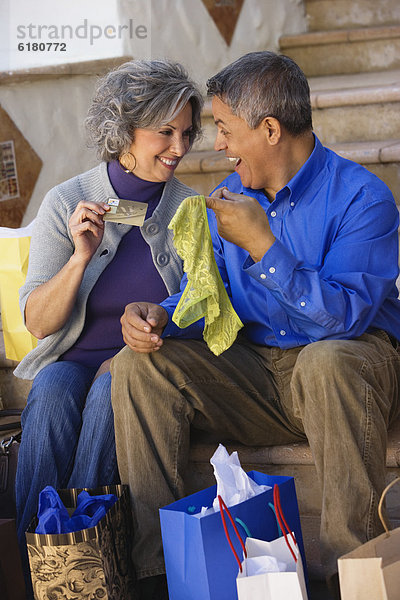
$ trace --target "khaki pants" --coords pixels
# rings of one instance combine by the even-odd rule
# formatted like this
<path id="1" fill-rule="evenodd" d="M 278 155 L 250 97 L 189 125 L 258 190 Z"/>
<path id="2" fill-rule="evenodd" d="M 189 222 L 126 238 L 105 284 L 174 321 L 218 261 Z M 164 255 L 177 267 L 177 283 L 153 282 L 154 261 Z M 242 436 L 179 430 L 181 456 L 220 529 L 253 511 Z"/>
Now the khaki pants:
<path id="1" fill-rule="evenodd" d="M 139 579 L 165 572 L 163 561 L 158 509 L 185 495 L 184 478 L 188 460 L 191 427 L 213 433 L 221 440 L 234 440 L 247 445 L 278 445 L 307 439 L 312 451 L 322 492 L 321 546 L 327 577 L 337 572 L 337 558 L 381 532 L 376 508 L 385 483 L 385 461 L 388 426 L 399 412 L 400 357 L 384 331 L 376 331 L 354 340 L 314 342 L 306 346 L 285 350 L 251 344 L 241 339 L 219 357 L 213 356 L 203 341 L 166 339 L 160 351 L 149 354 L 138 354 L 126 347 L 112 360 L 112 399 L 114 411 L 117 455 L 121 481 L 130 485 L 134 525 L 133 559 Z"/>

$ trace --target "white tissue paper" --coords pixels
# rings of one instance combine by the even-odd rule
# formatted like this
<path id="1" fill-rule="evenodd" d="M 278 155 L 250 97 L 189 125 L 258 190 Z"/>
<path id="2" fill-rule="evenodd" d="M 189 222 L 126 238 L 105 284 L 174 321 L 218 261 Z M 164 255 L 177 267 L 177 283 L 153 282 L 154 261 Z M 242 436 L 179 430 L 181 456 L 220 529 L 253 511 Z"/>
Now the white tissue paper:
<path id="1" fill-rule="evenodd" d="M 272 556 L 261 556 L 257 557 L 248 558 L 244 560 L 245 572 L 245 576 L 252 576 L 266 573 L 285 572 L 287 569 L 287 563 L 278 560 Z"/>
<path id="2" fill-rule="evenodd" d="M 272 488 L 266 485 L 259 485 L 250 478 L 242 468 L 236 451 L 230 455 L 221 443 L 210 460 L 214 468 L 214 473 L 217 484 L 217 495 L 213 502 L 213 506 L 209 508 L 204 507 L 195 516 L 201 517 L 211 514 L 220 510 L 219 506 L 218 495 L 220 495 L 228 507 L 232 506 L 247 500 L 254 496 Z"/>
<path id="3" fill-rule="evenodd" d="M 251 479 L 242 468 L 236 451 L 229 455 L 225 447 L 220 443 L 210 462 L 214 468 L 214 473 L 217 484 L 217 496 L 213 503 L 214 511 L 219 511 L 219 506 L 218 495 L 220 495 L 228 507 L 232 506 L 245 501 L 272 488 L 270 486 L 260 485 Z"/>

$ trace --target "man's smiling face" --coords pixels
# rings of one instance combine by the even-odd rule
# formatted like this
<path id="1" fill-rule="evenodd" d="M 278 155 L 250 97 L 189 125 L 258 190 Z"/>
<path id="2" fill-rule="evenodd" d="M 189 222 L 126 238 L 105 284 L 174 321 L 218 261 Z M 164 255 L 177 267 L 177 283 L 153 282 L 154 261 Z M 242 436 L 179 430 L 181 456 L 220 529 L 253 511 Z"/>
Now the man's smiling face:
<path id="1" fill-rule="evenodd" d="M 255 189 L 262 189 L 268 186 L 268 175 L 265 170 L 268 164 L 271 150 L 267 141 L 267 133 L 263 120 L 256 129 L 251 129 L 245 120 L 233 114 L 229 106 L 215 95 L 212 100 L 212 107 L 215 123 L 218 129 L 214 148 L 218 151 L 224 150 L 227 157 L 237 159 L 235 169 L 239 175 L 244 186 Z"/>

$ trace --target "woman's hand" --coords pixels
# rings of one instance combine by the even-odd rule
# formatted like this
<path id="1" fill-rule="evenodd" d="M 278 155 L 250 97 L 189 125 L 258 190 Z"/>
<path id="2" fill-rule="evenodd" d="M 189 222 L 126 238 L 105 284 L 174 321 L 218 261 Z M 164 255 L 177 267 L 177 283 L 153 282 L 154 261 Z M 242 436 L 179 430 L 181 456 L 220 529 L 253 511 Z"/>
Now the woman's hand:
<path id="1" fill-rule="evenodd" d="M 149 353 L 158 350 L 164 341 L 160 337 L 168 321 L 168 312 L 160 305 L 144 302 L 128 304 L 121 319 L 122 331 L 124 341 L 129 348 L 136 352 L 145 353 Z"/>
<path id="2" fill-rule="evenodd" d="M 275 239 L 270 228 L 267 216 L 262 207 L 256 199 L 242 194 L 232 193 L 226 188 L 219 188 L 211 196 L 206 198 L 207 207 L 213 210 L 216 216 L 219 234 L 226 240 L 244 249 L 248 252 L 255 262 L 259 261 L 273 244 Z"/>
<path id="3" fill-rule="evenodd" d="M 67 263 L 49 280 L 35 288 L 28 297 L 25 309 L 26 327 L 36 338 L 41 339 L 57 331 L 63 327 L 73 310 L 78 292 L 87 266 L 102 240 L 104 229 L 103 215 L 111 208 L 103 203 L 86 202 L 80 201 L 69 221 L 69 226 L 75 248 Z"/>
<path id="4" fill-rule="evenodd" d="M 75 256 L 81 259 L 87 266 L 96 251 L 102 240 L 104 229 L 104 225 L 103 216 L 110 208 L 107 204 L 81 201 L 77 206 L 69 221 L 69 226 L 75 248 Z"/>

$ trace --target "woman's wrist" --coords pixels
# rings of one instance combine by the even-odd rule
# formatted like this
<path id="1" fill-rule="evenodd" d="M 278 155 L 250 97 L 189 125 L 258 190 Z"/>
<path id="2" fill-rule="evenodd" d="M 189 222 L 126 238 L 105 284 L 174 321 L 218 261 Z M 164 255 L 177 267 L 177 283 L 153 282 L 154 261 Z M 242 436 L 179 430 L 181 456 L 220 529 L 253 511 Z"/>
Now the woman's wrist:
<path id="1" fill-rule="evenodd" d="M 83 256 L 81 254 L 74 252 L 71 256 L 67 264 L 72 268 L 75 270 L 84 272 L 91 259 L 91 257 Z"/>

